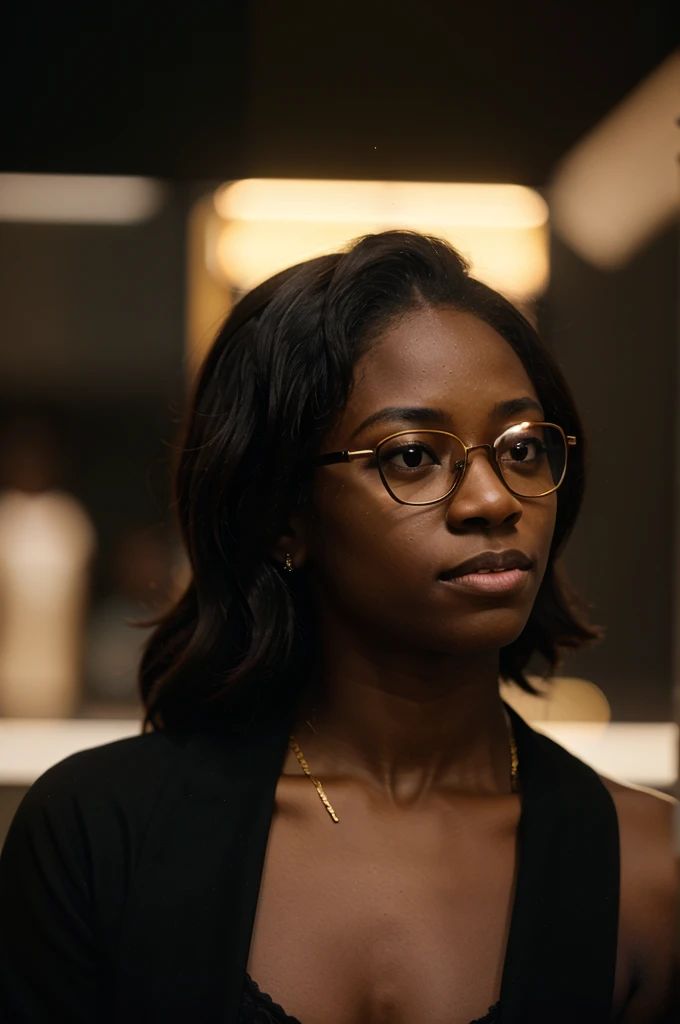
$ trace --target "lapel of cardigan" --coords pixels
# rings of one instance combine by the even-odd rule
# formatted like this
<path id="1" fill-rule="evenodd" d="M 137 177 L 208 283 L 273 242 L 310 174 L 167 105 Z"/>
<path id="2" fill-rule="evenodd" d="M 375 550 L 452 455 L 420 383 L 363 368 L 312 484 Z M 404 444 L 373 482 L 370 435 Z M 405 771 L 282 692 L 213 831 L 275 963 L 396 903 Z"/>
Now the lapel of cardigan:
<path id="1" fill-rule="evenodd" d="M 121 1024 L 143 1019 L 146 1024 L 177 1022 L 196 1024 L 236 1023 L 252 932 L 276 788 L 286 750 L 293 712 L 290 708 L 277 716 L 259 717 L 244 731 L 199 731 L 189 739 L 155 809 L 137 865 L 124 914 L 117 971 L 115 1020 Z"/>
<path id="2" fill-rule="evenodd" d="M 501 991 L 501 1002 L 504 1024 L 608 1024 L 610 1019 L 616 959 L 619 898 L 619 837 L 616 810 L 612 798 L 595 771 L 547 737 L 531 729 L 508 705 L 518 749 L 522 810 L 518 834 L 519 870 Z"/>

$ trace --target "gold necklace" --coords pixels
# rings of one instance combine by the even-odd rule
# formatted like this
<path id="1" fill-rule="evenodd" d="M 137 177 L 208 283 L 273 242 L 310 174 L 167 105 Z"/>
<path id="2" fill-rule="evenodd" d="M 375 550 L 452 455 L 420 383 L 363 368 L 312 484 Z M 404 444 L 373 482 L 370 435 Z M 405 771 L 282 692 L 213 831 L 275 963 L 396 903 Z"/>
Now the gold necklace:
<path id="1" fill-rule="evenodd" d="M 303 771 L 313 783 L 320 798 L 334 822 L 340 821 L 327 798 L 320 780 L 313 776 L 306 760 L 293 734 L 289 738 L 289 745 L 294 751 L 297 759 Z M 516 743 L 511 726 L 509 735 L 511 755 L 511 791 L 515 794 L 518 790 L 518 757 Z"/>

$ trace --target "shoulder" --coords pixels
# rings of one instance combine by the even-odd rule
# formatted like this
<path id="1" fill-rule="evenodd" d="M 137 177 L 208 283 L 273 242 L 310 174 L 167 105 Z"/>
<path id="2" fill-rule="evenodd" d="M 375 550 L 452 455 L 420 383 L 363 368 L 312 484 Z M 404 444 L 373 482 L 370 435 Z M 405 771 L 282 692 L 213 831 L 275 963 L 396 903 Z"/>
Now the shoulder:
<path id="1" fill-rule="evenodd" d="M 182 742 L 163 733 L 150 733 L 117 741 L 75 753 L 52 766 L 33 783 L 24 796 L 11 823 L 3 851 L 6 860 L 12 850 L 31 844 L 42 843 L 46 848 L 57 842 L 75 850 L 92 851 L 98 846 L 115 845 L 114 835 L 126 836 L 126 843 L 134 842 L 141 833 L 165 782 L 181 752 Z"/>
<path id="2" fill-rule="evenodd" d="M 75 753 L 52 766 L 37 779 L 25 795 L 11 823 L 0 857 L 0 1003 L 9 998 L 11 1008 L 8 1020 L 94 1020 L 98 1015 L 98 974 L 102 953 L 113 956 L 130 887 L 154 810 L 181 752 L 181 745 L 165 734 L 146 734 Z"/>
<path id="3" fill-rule="evenodd" d="M 29 803 L 59 801 L 63 799 L 82 798 L 136 794 L 153 788 L 172 765 L 182 748 L 184 740 L 158 732 L 127 738 L 76 752 L 46 770 L 30 787 L 24 799 Z"/>
<path id="4" fill-rule="evenodd" d="M 635 992 L 633 1000 L 643 1006 L 660 1005 L 668 992 L 674 971 L 678 883 L 675 827 L 680 806 L 673 797 L 645 787 L 626 785 L 605 777 L 600 777 L 615 803 L 619 825 L 620 845 L 621 883 L 619 940 L 630 962 Z"/>
<path id="5" fill-rule="evenodd" d="M 675 854 L 674 825 L 680 806 L 677 800 L 671 796 L 649 788 L 622 783 L 600 775 L 602 782 L 611 795 L 617 811 L 621 846 L 622 868 L 636 877 L 647 875 L 649 885 L 670 885 L 673 880 L 672 868 Z M 664 870 L 658 876 L 650 870 L 655 867 Z"/>
<path id="6" fill-rule="evenodd" d="M 180 759 L 183 743 L 163 733 L 150 733 L 110 743 L 70 755 L 44 772 L 26 792 L 12 820 L 0 856 L 0 912 L 5 915 L 30 913 L 18 900 L 18 892 L 32 892 L 34 901 L 42 907 L 71 906 L 86 920 L 94 906 L 101 922 L 109 923 L 115 919 L 123 903 L 130 876 L 138 862 L 153 815 L 167 783 Z"/>
<path id="7" fill-rule="evenodd" d="M 627 823 L 642 825 L 655 822 L 666 823 L 672 822 L 675 810 L 679 805 L 675 798 L 652 788 L 621 782 L 600 774 L 599 778 L 612 795 L 619 815 L 623 814 Z"/>
<path id="8" fill-rule="evenodd" d="M 669 897 L 673 894 L 676 883 L 675 874 L 675 825 L 680 808 L 678 801 L 669 795 L 644 787 L 624 784 L 600 775 L 601 780 L 611 795 L 616 808 L 620 834 L 622 881 L 634 886 L 634 893 L 643 886 L 647 897 L 655 893 Z"/>

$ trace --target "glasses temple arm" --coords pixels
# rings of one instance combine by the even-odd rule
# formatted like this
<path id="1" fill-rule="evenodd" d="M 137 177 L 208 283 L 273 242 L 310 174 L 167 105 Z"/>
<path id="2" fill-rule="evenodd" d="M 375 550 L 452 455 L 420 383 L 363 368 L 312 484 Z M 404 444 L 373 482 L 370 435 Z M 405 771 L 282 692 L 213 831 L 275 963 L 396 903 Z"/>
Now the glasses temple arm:
<path id="1" fill-rule="evenodd" d="M 311 465 L 319 466 L 352 461 L 356 458 L 365 457 L 375 454 L 375 449 L 369 449 L 365 450 L 355 450 L 357 451 L 347 450 L 327 453 L 313 457 L 309 460 Z"/>

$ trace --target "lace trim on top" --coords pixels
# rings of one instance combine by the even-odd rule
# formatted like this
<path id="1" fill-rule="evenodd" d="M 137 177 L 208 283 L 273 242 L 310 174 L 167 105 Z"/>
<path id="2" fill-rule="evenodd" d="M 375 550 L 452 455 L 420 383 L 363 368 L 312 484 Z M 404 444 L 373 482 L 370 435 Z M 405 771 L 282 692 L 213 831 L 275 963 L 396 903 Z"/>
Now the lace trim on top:
<path id="1" fill-rule="evenodd" d="M 301 1024 L 298 1018 L 288 1015 L 280 1005 L 274 1002 L 270 995 L 261 991 L 255 981 L 246 972 L 238 1024 Z M 501 1024 L 500 1011 L 500 1003 L 496 1003 L 489 1010 L 485 1016 L 474 1020 L 469 1024 Z"/>

